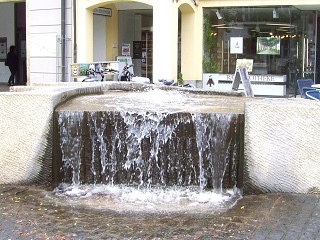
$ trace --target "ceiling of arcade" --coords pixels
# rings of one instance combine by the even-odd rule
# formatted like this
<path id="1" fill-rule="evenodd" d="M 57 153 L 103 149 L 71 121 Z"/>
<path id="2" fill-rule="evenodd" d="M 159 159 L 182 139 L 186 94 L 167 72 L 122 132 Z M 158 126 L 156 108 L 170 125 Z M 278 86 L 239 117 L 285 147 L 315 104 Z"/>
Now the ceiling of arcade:
<path id="1" fill-rule="evenodd" d="M 151 5 L 139 2 L 117 2 L 113 3 L 118 10 L 120 11 L 124 11 L 128 10 L 133 11 L 138 14 L 140 14 L 152 16 L 153 12 L 153 8 Z M 182 6 L 180 6 L 180 8 L 185 8 L 184 11 L 191 11 L 192 13 L 192 7 L 186 4 L 182 4 Z M 106 6 L 110 3 L 106 3 L 106 5 L 101 6 L 103 7 L 108 7 Z M 193 0 L 189 0 L 191 1 L 190 4 L 194 3 L 193 2 Z M 184 9 L 180 9 L 182 10 Z"/>
<path id="2" fill-rule="evenodd" d="M 153 8 L 152 6 L 144 3 L 138 2 L 121 2 L 111 1 L 115 6 L 117 10 L 122 11 L 126 11 L 128 10 L 133 11 L 137 14 L 140 14 L 152 16 L 152 12 Z M 110 1 L 105 1 L 106 3 L 105 5 L 101 5 L 98 7 L 108 7 L 108 6 L 110 3 Z"/>

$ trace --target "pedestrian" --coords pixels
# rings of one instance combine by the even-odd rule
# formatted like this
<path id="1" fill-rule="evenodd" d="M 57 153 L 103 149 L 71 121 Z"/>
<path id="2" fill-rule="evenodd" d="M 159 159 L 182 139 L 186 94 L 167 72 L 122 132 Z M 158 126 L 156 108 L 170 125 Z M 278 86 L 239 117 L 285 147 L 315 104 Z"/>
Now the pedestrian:
<path id="1" fill-rule="evenodd" d="M 10 49 L 7 55 L 6 62 L 5 60 L 5 65 L 8 66 L 11 73 L 11 74 L 8 81 L 8 86 L 13 86 L 14 84 L 15 76 L 18 70 L 18 57 L 15 51 L 16 47 L 13 45 L 9 47 L 11 48 Z"/>

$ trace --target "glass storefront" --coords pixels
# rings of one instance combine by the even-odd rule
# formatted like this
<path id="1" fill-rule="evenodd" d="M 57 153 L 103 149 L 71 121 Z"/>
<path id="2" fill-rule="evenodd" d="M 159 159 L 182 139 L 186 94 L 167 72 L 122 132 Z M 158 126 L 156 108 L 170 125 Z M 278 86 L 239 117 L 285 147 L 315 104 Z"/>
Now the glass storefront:
<path id="1" fill-rule="evenodd" d="M 234 74 L 237 66 L 247 60 L 251 64 L 249 73 L 252 77 L 251 81 L 265 81 L 267 85 L 282 85 L 284 97 L 295 92 L 295 84 L 297 78 L 308 78 L 315 79 L 316 51 L 317 14 L 313 11 L 302 11 L 289 6 L 285 7 L 262 7 L 216 8 L 208 8 L 204 9 L 204 13 L 203 72 L 221 74 L 220 78 L 224 79 L 221 75 Z M 272 77 L 284 80 L 271 82 Z M 266 92 L 259 95 L 273 95 Z M 218 82 L 220 77 L 216 77 Z"/>

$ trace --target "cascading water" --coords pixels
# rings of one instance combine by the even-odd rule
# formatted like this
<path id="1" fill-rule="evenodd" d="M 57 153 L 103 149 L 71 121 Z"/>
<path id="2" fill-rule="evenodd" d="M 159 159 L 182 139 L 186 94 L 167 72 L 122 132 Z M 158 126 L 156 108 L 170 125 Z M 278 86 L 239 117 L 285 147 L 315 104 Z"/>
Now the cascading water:
<path id="1" fill-rule="evenodd" d="M 80 183 L 80 171 L 81 159 L 80 155 L 82 148 L 82 129 L 80 128 L 80 124 L 82 120 L 83 116 L 83 112 L 71 112 L 67 119 L 63 119 L 59 118 L 60 134 L 60 143 L 62 155 L 63 167 L 63 172 L 65 172 L 69 169 L 73 170 L 72 171 L 72 183 Z M 66 178 L 62 180 L 66 182 Z M 74 134 L 70 135 L 70 133 L 71 132 Z"/>
<path id="2" fill-rule="evenodd" d="M 162 104 L 148 101 L 143 97 L 143 93 L 134 93 L 135 95 L 123 97 L 117 96 L 98 101 L 100 106 L 92 105 L 92 110 L 88 107 L 80 107 L 80 111 L 63 106 L 57 110 L 57 116 L 59 129 L 62 165 L 60 169 L 63 177 L 58 181 L 74 186 L 93 184 L 93 186 L 128 186 L 138 189 L 160 189 L 161 193 L 157 192 L 158 198 L 165 189 L 173 189 L 178 192 L 180 188 L 196 189 L 200 192 L 209 190 L 220 194 L 226 189 L 235 187 L 237 183 L 238 162 L 240 161 L 241 151 L 240 143 L 241 139 L 241 118 L 238 113 L 212 112 L 191 110 L 197 108 L 193 103 L 201 104 L 201 99 L 192 100 L 189 95 L 181 97 L 178 93 L 169 97 L 179 95 L 179 99 L 174 99 L 174 103 L 170 103 L 173 107 L 169 107 L 168 103 Z M 187 103 L 190 108 L 177 109 L 176 105 L 183 105 Z M 81 102 L 91 103 L 86 96 Z M 132 101 L 137 105 L 133 109 Z"/>

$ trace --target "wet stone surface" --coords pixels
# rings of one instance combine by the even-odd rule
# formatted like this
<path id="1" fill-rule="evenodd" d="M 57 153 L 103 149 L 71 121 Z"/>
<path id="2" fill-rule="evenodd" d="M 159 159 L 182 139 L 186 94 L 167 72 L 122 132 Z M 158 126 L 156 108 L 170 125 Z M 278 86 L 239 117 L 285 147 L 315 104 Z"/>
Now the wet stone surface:
<path id="1" fill-rule="evenodd" d="M 70 100 L 61 106 L 56 110 L 71 111 L 126 111 L 145 112 L 172 113 L 176 112 L 201 113 L 228 113 L 243 114 L 245 102 L 253 101 L 257 99 L 235 96 L 228 96 L 228 97 L 219 95 L 199 94 L 183 93 L 175 91 L 151 90 L 152 91 L 139 92 L 109 91 L 99 95 L 83 95 Z"/>
<path id="2" fill-rule="evenodd" d="M 158 213 L 136 212 L 124 212 L 101 209 L 94 209 L 89 206 L 76 205 L 76 206 L 60 204 L 50 192 L 50 190 L 40 186 L 0 186 L 0 233 L 1 239 L 190 239 L 311 239 L 320 239 L 320 204 L 318 195 L 286 194 L 270 194 L 245 196 L 232 208 L 221 211 L 215 211 L 199 214 L 195 213 L 191 214 L 175 212 Z"/>

